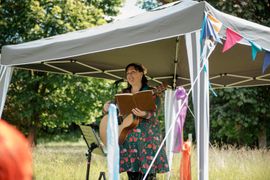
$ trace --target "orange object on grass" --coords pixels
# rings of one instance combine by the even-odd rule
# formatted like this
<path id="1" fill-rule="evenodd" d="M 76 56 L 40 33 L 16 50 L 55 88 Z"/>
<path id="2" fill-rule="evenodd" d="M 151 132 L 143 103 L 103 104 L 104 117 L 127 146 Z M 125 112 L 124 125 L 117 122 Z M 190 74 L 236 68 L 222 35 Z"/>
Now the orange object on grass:
<path id="1" fill-rule="evenodd" d="M 183 143 L 182 150 L 182 155 L 180 169 L 180 180 L 191 180 L 191 142 L 189 141 L 187 141 Z"/>
<path id="2" fill-rule="evenodd" d="M 32 160 L 30 144 L 23 134 L 14 127 L 6 122 L 4 120 L 0 119 L 0 179 L 7 180 L 28 180 L 32 179 Z"/>

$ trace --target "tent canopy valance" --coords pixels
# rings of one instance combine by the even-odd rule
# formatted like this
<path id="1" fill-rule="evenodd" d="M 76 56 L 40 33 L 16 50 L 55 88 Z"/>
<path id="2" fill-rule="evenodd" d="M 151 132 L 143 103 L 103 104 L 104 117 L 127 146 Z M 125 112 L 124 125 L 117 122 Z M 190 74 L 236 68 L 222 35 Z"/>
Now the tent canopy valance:
<path id="1" fill-rule="evenodd" d="M 223 23 L 223 27 L 220 33 L 222 39 L 226 39 L 226 27 L 230 27 L 246 38 L 228 51 L 222 53 L 223 44 L 218 44 L 215 50 L 210 57 L 209 64 L 209 78 L 213 88 L 228 87 L 266 85 L 270 83 L 270 72 L 269 68 L 263 75 L 262 68 L 264 55 L 264 51 L 258 53 L 256 61 L 252 61 L 251 50 L 250 44 L 246 39 L 251 40 L 266 50 L 270 51 L 270 28 L 253 23 L 218 11 L 206 2 L 185 1 L 174 3 L 140 15 L 94 28 L 69 33 L 21 44 L 15 45 L 4 46 L 2 50 L 2 57 L 1 64 L 19 68 L 60 73 L 67 73 L 88 76 L 112 79 L 116 80 L 124 77 L 124 67 L 129 62 L 134 62 L 143 63 L 148 69 L 148 77 L 151 83 L 157 83 L 166 82 L 173 86 L 173 79 L 176 78 L 176 85 L 182 85 L 186 87 L 190 85 L 187 55 L 184 35 L 201 29 L 204 12 L 210 13 Z"/>
<path id="2" fill-rule="evenodd" d="M 196 135 L 198 159 L 198 178 L 208 180 L 209 111 L 209 81 L 214 88 L 266 85 L 270 84 L 270 67 L 262 74 L 262 69 L 266 57 L 270 58 L 270 28 L 235 17 L 218 11 L 206 2 L 199 2 L 187 0 L 173 3 L 143 14 L 94 28 L 69 33 L 20 44 L 4 46 L 2 50 L 2 56 L 0 60 L 0 116 L 2 112 L 12 71 L 12 67 L 26 69 L 87 76 L 112 79 L 116 80 L 124 77 L 124 67 L 131 62 L 143 63 L 148 70 L 147 76 L 152 84 L 165 82 L 174 87 L 181 85 L 188 88 L 192 85 L 193 106 L 196 122 Z M 200 34 L 206 14 L 210 14 L 223 24 L 219 36 L 223 41 L 228 40 L 227 33 L 229 28 L 243 37 L 235 46 L 223 53 L 223 44 L 218 44 L 207 50 L 207 43 L 200 43 Z M 262 51 L 258 52 L 255 61 L 252 57 L 255 43 Z M 201 48 L 207 51 L 206 56 L 201 55 Z M 200 71 L 205 67 L 206 71 Z"/>

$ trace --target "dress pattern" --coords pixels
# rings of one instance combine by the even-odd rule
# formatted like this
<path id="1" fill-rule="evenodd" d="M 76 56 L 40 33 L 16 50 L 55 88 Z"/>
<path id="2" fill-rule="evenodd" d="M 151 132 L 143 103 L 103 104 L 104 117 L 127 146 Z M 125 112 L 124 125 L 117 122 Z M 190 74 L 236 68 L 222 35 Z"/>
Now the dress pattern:
<path id="1" fill-rule="evenodd" d="M 157 113 L 160 106 L 160 98 L 154 95 L 153 97 L 156 103 L 156 107 L 155 111 L 147 113 L 146 117 L 142 118 L 142 119 L 137 127 L 131 130 L 130 130 L 124 143 L 120 145 L 120 172 L 130 171 L 131 172 L 140 172 L 144 174 L 146 173 L 161 143 L 162 139 L 159 122 L 157 118 Z M 163 147 L 160 152 L 153 165 L 149 173 L 161 173 L 168 172 L 169 170 L 166 154 L 164 147 Z M 141 90 L 146 90 L 150 89 L 147 85 Z"/>

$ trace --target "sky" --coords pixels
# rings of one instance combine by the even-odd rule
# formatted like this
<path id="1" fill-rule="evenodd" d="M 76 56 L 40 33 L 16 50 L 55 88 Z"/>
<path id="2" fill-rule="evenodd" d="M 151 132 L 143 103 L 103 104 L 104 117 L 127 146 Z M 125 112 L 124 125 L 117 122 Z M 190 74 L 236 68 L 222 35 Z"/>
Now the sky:
<path id="1" fill-rule="evenodd" d="M 145 10 L 140 9 L 137 5 L 136 7 L 136 4 L 137 0 L 126 0 L 126 1 L 123 7 L 121 8 L 120 13 L 117 17 L 116 19 L 122 19 L 130 17 L 141 13 L 145 11 Z"/>

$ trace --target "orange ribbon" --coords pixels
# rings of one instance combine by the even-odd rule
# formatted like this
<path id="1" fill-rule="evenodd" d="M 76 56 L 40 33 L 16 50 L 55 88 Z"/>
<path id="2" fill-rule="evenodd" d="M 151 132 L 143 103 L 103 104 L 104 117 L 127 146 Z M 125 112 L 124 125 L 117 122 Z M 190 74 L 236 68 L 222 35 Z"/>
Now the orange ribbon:
<path id="1" fill-rule="evenodd" d="M 182 150 L 182 155 L 180 169 L 180 180 L 191 180 L 191 142 L 189 141 L 187 141 L 183 143 Z"/>

